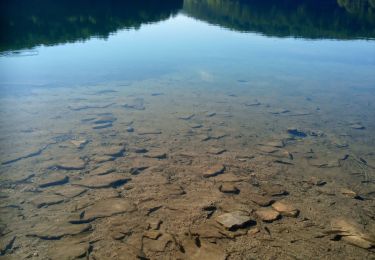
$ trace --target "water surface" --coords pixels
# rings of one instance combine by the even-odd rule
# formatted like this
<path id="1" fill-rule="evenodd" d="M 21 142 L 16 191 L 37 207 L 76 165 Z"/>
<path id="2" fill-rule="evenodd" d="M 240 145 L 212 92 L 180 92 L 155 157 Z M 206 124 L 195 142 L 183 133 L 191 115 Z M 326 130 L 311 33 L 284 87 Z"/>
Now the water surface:
<path id="1" fill-rule="evenodd" d="M 40 258 L 62 259 L 87 256 L 91 259 L 132 259 L 136 256 L 153 259 L 193 259 L 306 258 L 372 258 L 373 254 L 375 224 L 374 220 L 375 114 L 375 6 L 373 1 L 309 1 L 206 0 L 130 1 L 19 1 L 1 1 L 0 87 L 1 201 L 1 253 L 13 259 Z M 248 220 L 233 229 L 220 222 L 224 213 L 238 214 L 237 210 Z M 282 213 L 269 221 L 264 214 L 278 214 L 274 200 L 291 206 L 297 214 Z"/>

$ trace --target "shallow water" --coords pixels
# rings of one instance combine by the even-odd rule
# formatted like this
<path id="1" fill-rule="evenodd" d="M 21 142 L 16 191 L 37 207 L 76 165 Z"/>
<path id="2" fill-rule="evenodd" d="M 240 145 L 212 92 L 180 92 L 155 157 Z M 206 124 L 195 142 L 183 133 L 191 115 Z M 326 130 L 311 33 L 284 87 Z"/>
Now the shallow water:
<path id="1" fill-rule="evenodd" d="M 38 6 L 18 2 L 2 4 L 3 30 L 9 36 L 1 41 L 0 73 L 1 219 L 1 254 L 12 259 L 70 259 L 75 257 L 129 259 L 140 257 L 155 259 L 250 259 L 340 258 L 369 259 L 374 256 L 375 212 L 374 202 L 375 188 L 375 107 L 375 30 L 374 7 L 371 1 L 242 1 L 167 1 L 161 6 L 156 1 L 144 0 L 138 4 L 81 0 L 76 3 L 46 3 Z M 225 213 L 234 214 L 238 211 L 245 220 L 230 228 L 221 221 Z M 289 205 L 297 214 L 279 211 L 274 200 Z"/>

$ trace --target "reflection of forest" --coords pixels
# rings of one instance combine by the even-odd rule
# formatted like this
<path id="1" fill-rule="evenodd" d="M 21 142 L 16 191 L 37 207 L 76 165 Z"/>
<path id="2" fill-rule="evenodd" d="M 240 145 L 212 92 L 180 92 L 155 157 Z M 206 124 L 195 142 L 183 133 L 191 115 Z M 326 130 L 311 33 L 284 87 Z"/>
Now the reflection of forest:
<path id="1" fill-rule="evenodd" d="M 272 36 L 289 36 L 311 38 L 336 38 L 340 39 L 371 38 L 375 38 L 375 0 L 184 0 L 184 12 L 190 16 L 210 23 L 245 32 L 252 31 Z"/>
<path id="2" fill-rule="evenodd" d="M 289 36 L 311 38 L 332 38 L 343 39 L 366 38 L 375 38 L 375 0 L 162 0 L 139 0 L 135 1 L 129 0 L 72 0 L 62 1 L 40 0 L 0 0 L 0 20 L 1 30 L 0 51 L 25 49 L 34 47 L 41 44 L 50 45 L 88 39 L 93 36 L 106 37 L 111 33 L 123 28 L 139 28 L 142 24 L 160 21 L 178 13 L 182 9 L 188 15 L 197 19 L 232 29 L 247 32 L 253 31 L 272 36 Z"/>
<path id="3" fill-rule="evenodd" d="M 0 51 L 30 48 L 43 44 L 50 45 L 88 39 L 93 36 L 106 38 L 111 33 L 122 28 L 139 28 L 142 24 L 155 22 L 166 19 L 172 15 L 177 14 L 183 4 L 183 0 L 139 0 L 135 1 L 129 0 L 77 0 L 73 1 L 29 0 L 0 0 L 0 19 L 1 30 Z"/>

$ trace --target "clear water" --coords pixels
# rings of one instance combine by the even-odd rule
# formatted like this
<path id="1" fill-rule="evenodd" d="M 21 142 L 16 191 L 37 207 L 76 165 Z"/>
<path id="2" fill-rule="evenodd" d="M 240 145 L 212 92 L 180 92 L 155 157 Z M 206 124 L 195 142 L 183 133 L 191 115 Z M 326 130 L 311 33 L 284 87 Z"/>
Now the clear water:
<path id="1" fill-rule="evenodd" d="M 249 193 L 260 193 L 264 183 L 280 184 L 287 188 L 290 195 L 285 198 L 300 209 L 299 223 L 308 220 L 327 229 L 337 217 L 347 214 L 349 219 L 362 225 L 366 234 L 374 231 L 375 118 L 375 7 L 372 1 L 205 1 L 167 1 L 163 4 L 145 0 L 137 3 L 110 1 L 106 3 L 83 1 L 76 3 L 45 3 L 39 6 L 19 1 L 2 3 L 2 28 L 0 67 L 0 124 L 2 203 L 1 233 L 3 241 L 13 241 L 1 253 L 17 259 L 50 257 L 58 259 L 67 254 L 63 247 L 73 245 L 93 259 L 114 258 L 125 247 L 143 247 L 143 253 L 150 258 L 189 258 L 195 252 L 178 227 L 206 229 L 205 223 L 224 212 L 230 212 L 242 204 L 251 217 L 258 206 L 248 203 Z M 299 255 L 309 258 L 321 257 L 316 248 L 325 248 L 332 259 L 349 255 L 363 259 L 374 255 L 369 250 L 348 245 L 341 241 L 333 242 L 325 236 L 308 247 L 309 240 L 301 240 L 287 253 L 243 243 L 252 239 L 248 234 L 235 241 L 202 239 L 207 255 L 219 260 L 218 248 L 208 249 L 216 244 L 234 259 L 271 257 L 281 254 L 283 258 Z M 63 202 L 48 196 L 58 193 L 60 188 L 75 187 L 102 164 L 111 166 L 117 174 L 127 176 L 130 168 L 144 164 L 151 167 L 147 175 L 132 175 L 130 184 L 96 190 L 91 188 L 76 197 L 66 197 Z M 69 221 L 85 209 L 102 200 L 113 199 L 113 192 L 123 199 L 136 203 L 136 212 L 121 212 L 95 220 L 90 231 L 71 234 Z M 226 173 L 245 178 L 243 182 L 235 181 L 241 191 L 237 197 L 222 197 L 209 190 L 217 190 L 217 184 L 228 182 L 224 177 L 207 182 L 199 177 L 202 169 L 217 163 L 226 165 Z M 141 226 L 152 218 L 143 211 L 160 205 L 166 208 L 177 208 L 176 212 L 157 210 L 152 217 L 162 219 L 162 239 L 143 243 L 133 242 L 148 228 Z M 112 225 L 116 218 L 135 218 L 132 233 L 119 240 L 113 240 Z M 152 190 L 158 185 L 164 190 L 168 190 L 167 184 L 183 187 L 185 207 L 174 196 Z M 120 145 L 126 148 L 125 157 L 113 157 L 102 163 L 101 150 Z M 191 253 L 184 253 L 176 247 L 164 248 L 166 234 L 177 236 Z M 136 146 L 167 153 L 167 159 L 149 158 L 133 151 Z M 212 218 L 202 221 L 200 207 L 211 202 L 218 206 Z M 52 176 L 69 176 L 69 182 L 45 188 L 39 186 Z M 279 225 L 293 229 L 293 221 L 283 217 L 279 223 L 266 224 L 273 234 Z M 85 167 L 73 170 L 60 167 L 65 161 L 83 160 Z M 284 233 L 280 232 L 272 239 L 276 248 L 286 248 Z M 290 230 L 291 234 L 304 234 L 311 239 L 318 230 Z M 56 235 L 66 229 L 68 234 L 53 240 L 42 238 L 46 233 Z M 364 200 L 344 197 L 342 189 L 349 189 Z M 55 225 L 56 216 L 62 216 L 61 230 L 45 231 Z M 308 135 L 304 139 L 287 132 L 292 127 Z M 283 147 L 268 149 L 266 144 L 274 140 L 283 142 Z M 327 184 L 305 187 L 311 179 L 322 179 Z M 95 124 L 107 116 L 112 117 L 110 125 Z M 221 154 L 209 153 L 210 148 L 227 150 Z M 71 143 L 75 140 L 86 142 L 79 149 Z M 265 236 L 262 221 L 258 219 L 261 236 Z M 191 219 L 178 211 L 192 211 Z M 249 185 L 249 176 L 261 185 Z M 127 106 L 139 102 L 142 109 Z M 162 133 L 145 135 L 141 131 Z M 189 154 L 189 163 L 185 162 L 184 155 Z M 169 182 L 158 179 L 160 174 Z M 155 205 L 148 203 L 152 196 Z M 130 126 L 135 132 L 126 131 Z M 99 248 L 106 248 L 106 255 Z"/>

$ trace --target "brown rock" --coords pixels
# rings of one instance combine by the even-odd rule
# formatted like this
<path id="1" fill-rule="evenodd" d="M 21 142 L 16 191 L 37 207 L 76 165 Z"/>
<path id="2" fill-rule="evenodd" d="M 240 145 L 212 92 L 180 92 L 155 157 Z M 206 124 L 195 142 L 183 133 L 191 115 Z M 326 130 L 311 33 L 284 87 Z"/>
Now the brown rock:
<path id="1" fill-rule="evenodd" d="M 278 184 L 268 184 L 261 186 L 262 190 L 263 190 L 268 194 L 271 196 L 276 196 L 287 195 L 288 193 L 284 188 L 284 187 Z"/>
<path id="2" fill-rule="evenodd" d="M 85 168 L 86 164 L 86 162 L 81 159 L 77 158 L 69 158 L 71 159 L 65 158 L 67 159 L 63 159 L 57 162 L 55 165 L 58 169 L 67 170 L 81 170 Z"/>
<path id="3" fill-rule="evenodd" d="M 39 182 L 39 186 L 40 188 L 44 188 L 52 186 L 61 185 L 65 184 L 69 181 L 69 177 L 64 175 L 58 174 L 51 174 L 46 178 L 42 180 Z"/>
<path id="4" fill-rule="evenodd" d="M 58 195 L 52 194 L 42 194 L 37 196 L 30 201 L 31 203 L 32 204 L 38 208 L 46 207 L 57 204 L 61 203 L 64 201 L 64 197 Z"/>
<path id="5" fill-rule="evenodd" d="M 69 198 L 73 198 L 78 196 L 82 194 L 87 191 L 87 189 L 80 187 L 68 185 L 69 186 L 65 186 L 55 189 L 54 193 L 58 195 L 65 196 L 63 197 Z"/>
<path id="6" fill-rule="evenodd" d="M 115 170 L 113 166 L 113 163 L 109 162 L 108 162 L 94 169 L 89 172 L 90 175 L 105 175 L 114 172 Z"/>
<path id="7" fill-rule="evenodd" d="M 293 217 L 297 217 L 299 213 L 299 210 L 295 208 L 295 207 L 286 202 L 282 201 L 278 201 L 273 204 L 272 205 L 272 206 L 276 211 L 280 213 L 284 216 Z"/>
<path id="8" fill-rule="evenodd" d="M 69 241 L 62 240 L 56 242 L 50 247 L 49 247 L 47 251 L 47 255 L 52 259 L 67 259 L 65 260 L 72 259 L 82 258 L 86 256 L 87 256 L 90 249 L 90 245 L 86 243 L 71 242 Z"/>
<path id="9" fill-rule="evenodd" d="M 279 219 L 280 215 L 278 212 L 272 209 L 266 208 L 268 209 L 260 209 L 255 212 L 255 213 L 262 221 L 267 222 L 272 222 L 278 219 Z"/>
<path id="10" fill-rule="evenodd" d="M 155 230 L 148 230 L 150 231 L 146 231 L 144 234 L 144 237 L 151 239 L 156 240 L 162 235 L 159 231 Z"/>
<path id="11" fill-rule="evenodd" d="M 222 183 L 224 184 L 220 185 L 219 190 L 224 193 L 227 193 L 238 194 L 240 191 L 236 186 L 230 183 Z"/>
<path id="12" fill-rule="evenodd" d="M 80 234 L 87 231 L 91 230 L 91 225 L 87 224 L 77 225 L 69 223 L 66 219 L 62 218 L 56 218 L 54 219 L 40 222 L 27 233 L 27 236 L 37 237 L 41 239 L 52 240 L 59 239 L 65 236 L 70 236 Z"/>
<path id="13" fill-rule="evenodd" d="M 81 213 L 82 218 L 75 220 L 71 220 L 71 223 L 87 223 L 99 218 L 109 217 L 115 215 L 123 213 L 128 212 L 134 211 L 135 209 L 134 205 L 122 198 L 114 198 L 110 199 L 102 200 L 93 204 L 95 205 L 90 206 Z"/>
<path id="14" fill-rule="evenodd" d="M 233 211 L 235 212 L 226 213 L 221 215 L 216 218 L 216 221 L 222 225 L 229 230 L 243 227 L 252 221 L 249 215 L 244 212 L 240 211 Z"/>
<path id="15" fill-rule="evenodd" d="M 250 200 L 259 205 L 259 206 L 266 207 L 273 203 L 274 201 L 271 197 L 259 195 L 260 194 L 251 194 L 250 196 Z"/>
<path id="16" fill-rule="evenodd" d="M 203 176 L 205 178 L 213 177 L 218 175 L 224 173 L 225 170 L 225 166 L 221 164 L 217 164 L 217 165 L 212 166 L 208 168 L 204 171 Z"/>
<path id="17" fill-rule="evenodd" d="M 103 188 L 116 187 L 124 184 L 130 180 L 132 180 L 130 178 L 125 176 L 116 174 L 113 174 L 109 173 L 111 174 L 92 176 L 86 177 L 83 179 L 79 181 L 72 183 L 75 185 L 81 186 L 89 188 Z"/>

